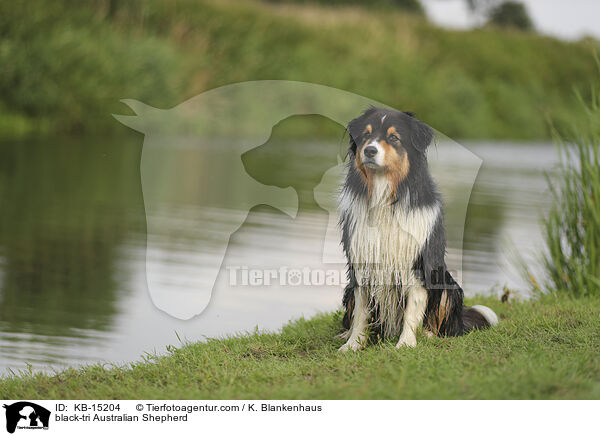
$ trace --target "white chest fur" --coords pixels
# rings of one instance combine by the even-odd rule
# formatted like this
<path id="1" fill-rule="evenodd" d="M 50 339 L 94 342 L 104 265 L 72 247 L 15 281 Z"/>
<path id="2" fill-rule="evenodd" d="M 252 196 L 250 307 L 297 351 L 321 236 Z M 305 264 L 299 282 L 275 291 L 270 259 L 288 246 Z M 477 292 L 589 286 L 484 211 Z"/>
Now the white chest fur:
<path id="1" fill-rule="evenodd" d="M 347 215 L 352 232 L 349 249 L 350 260 L 353 265 L 358 285 L 367 293 L 372 304 L 378 304 L 381 320 L 386 322 L 390 334 L 397 334 L 396 328 L 399 328 L 402 315 L 403 300 L 412 287 L 421 285 L 420 281 L 414 274 L 412 269 L 440 213 L 440 206 L 411 209 L 404 206 L 402 201 L 392 204 L 389 198 L 390 188 L 387 178 L 383 175 L 374 175 L 370 200 L 364 199 L 350 198 L 347 192 L 343 192 L 340 203 L 340 212 Z"/>

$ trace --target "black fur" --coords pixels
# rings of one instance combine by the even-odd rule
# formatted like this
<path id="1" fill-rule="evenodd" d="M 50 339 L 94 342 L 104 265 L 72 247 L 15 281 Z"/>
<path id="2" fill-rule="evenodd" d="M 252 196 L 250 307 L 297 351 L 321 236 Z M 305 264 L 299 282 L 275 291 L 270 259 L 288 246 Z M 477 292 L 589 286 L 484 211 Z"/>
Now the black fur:
<path id="1" fill-rule="evenodd" d="M 393 123 L 402 139 L 402 146 L 408 157 L 410 168 L 405 178 L 397 184 L 395 197 L 392 203 L 403 202 L 404 207 L 419 208 L 441 203 L 441 198 L 436 185 L 428 169 L 426 151 L 433 139 L 434 133 L 432 129 L 409 112 L 400 112 L 381 108 L 371 107 L 360 116 L 350 122 L 347 129 L 350 137 L 347 171 L 344 189 L 348 191 L 356 198 L 368 196 L 368 189 L 356 163 L 356 155 L 364 143 L 363 132 L 367 124 L 373 124 L 385 114 L 387 120 L 393 119 Z M 428 293 L 428 301 L 424 321 L 424 327 L 439 336 L 459 336 L 472 329 L 490 326 L 488 322 L 477 310 L 463 308 L 463 291 L 447 269 L 445 261 L 446 241 L 443 215 L 441 213 L 412 268 L 416 276 L 420 278 Z M 343 303 L 345 310 L 343 325 L 345 329 L 350 329 L 354 306 L 354 294 L 357 283 L 350 257 L 349 248 L 353 232 L 347 216 L 342 213 L 340 220 L 342 235 L 342 243 L 348 262 L 347 272 L 348 284 L 344 290 Z M 374 307 L 371 314 L 372 321 L 378 318 L 378 308 Z M 381 334 L 382 328 L 375 332 Z M 400 293 L 401 284 L 398 287 Z"/>

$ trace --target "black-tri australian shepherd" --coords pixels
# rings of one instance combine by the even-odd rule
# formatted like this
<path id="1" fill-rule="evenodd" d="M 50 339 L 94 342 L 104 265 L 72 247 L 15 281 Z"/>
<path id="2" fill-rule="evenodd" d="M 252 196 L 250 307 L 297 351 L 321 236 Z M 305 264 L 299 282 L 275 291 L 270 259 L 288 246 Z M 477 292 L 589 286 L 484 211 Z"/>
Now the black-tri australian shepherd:
<path id="1" fill-rule="evenodd" d="M 350 140 L 348 169 L 339 204 L 343 248 L 347 258 L 349 283 L 344 292 L 343 303 L 346 312 L 343 321 L 346 332 L 341 336 L 348 340 L 339 351 L 358 350 L 366 344 L 370 331 L 384 337 L 400 336 L 397 347 L 416 346 L 416 331 L 421 325 L 429 336 L 459 336 L 472 329 L 488 327 L 497 323 L 496 313 L 484 306 L 463 307 L 463 291 L 448 271 L 445 262 L 446 243 L 441 196 L 428 169 L 426 151 L 433 138 L 433 130 L 410 113 L 372 107 L 348 124 Z"/>

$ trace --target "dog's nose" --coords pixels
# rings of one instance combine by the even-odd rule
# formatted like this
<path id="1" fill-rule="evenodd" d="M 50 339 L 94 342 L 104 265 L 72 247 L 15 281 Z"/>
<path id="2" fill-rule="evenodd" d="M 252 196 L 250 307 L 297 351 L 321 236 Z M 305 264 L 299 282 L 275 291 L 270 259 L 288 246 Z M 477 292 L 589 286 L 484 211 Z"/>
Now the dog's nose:
<path id="1" fill-rule="evenodd" d="M 376 155 L 378 151 L 376 147 L 374 146 L 367 146 L 364 150 L 364 155 L 369 158 L 370 158 Z"/>

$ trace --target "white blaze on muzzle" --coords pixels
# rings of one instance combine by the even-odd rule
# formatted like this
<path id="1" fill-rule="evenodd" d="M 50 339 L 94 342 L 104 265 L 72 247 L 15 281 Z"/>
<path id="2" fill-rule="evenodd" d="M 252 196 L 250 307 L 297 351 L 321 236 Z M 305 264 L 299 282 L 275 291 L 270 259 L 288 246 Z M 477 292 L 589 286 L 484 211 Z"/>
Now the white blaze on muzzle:
<path id="1" fill-rule="evenodd" d="M 376 140 L 372 140 L 364 146 L 361 152 L 361 159 L 364 165 L 368 167 L 370 166 L 369 164 L 376 165 L 381 167 L 384 166 L 385 154 L 385 150 L 381 144 Z M 370 150 L 369 147 L 373 147 L 377 150 L 375 154 L 369 153 Z M 372 154 L 372 156 L 368 155 Z M 364 152 L 367 151 L 367 153 Z"/>

